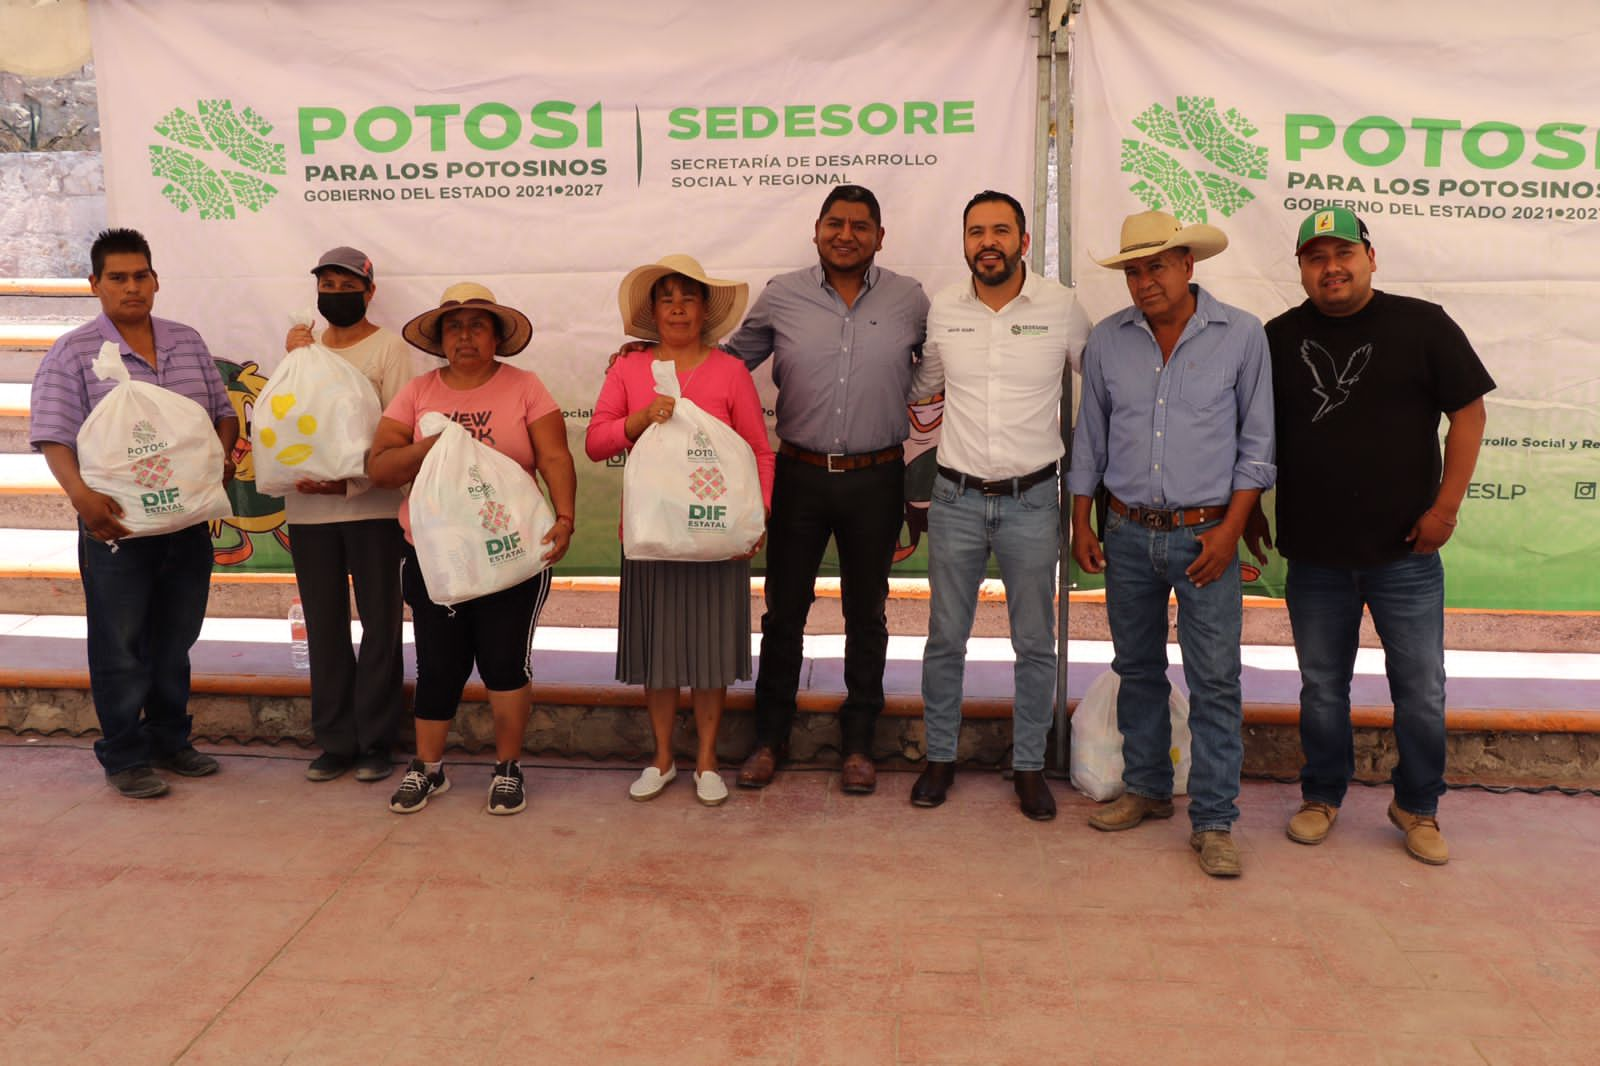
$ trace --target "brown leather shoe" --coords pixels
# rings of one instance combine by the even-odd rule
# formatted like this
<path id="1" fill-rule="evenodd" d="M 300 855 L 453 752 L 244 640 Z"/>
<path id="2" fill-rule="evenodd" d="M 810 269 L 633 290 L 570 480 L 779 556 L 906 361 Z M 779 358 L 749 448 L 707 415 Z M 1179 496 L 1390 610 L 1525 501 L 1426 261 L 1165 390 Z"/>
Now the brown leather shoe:
<path id="1" fill-rule="evenodd" d="M 1239 854 L 1229 832 L 1224 830 L 1209 830 L 1191 834 L 1190 845 L 1198 854 L 1199 865 L 1206 874 L 1213 877 L 1239 877 L 1242 871 Z"/>
<path id="2" fill-rule="evenodd" d="M 1053 796 L 1045 780 L 1043 770 L 1034 771 L 1014 771 L 1013 778 L 1014 789 L 1019 800 L 1019 805 L 1023 814 L 1030 819 L 1038 821 L 1052 820 L 1057 812 Z"/>
<path id="3" fill-rule="evenodd" d="M 930 808 L 942 805 L 953 782 L 956 770 L 954 762 L 948 763 L 929 763 L 914 784 L 910 797 L 912 805 L 917 807 Z"/>
<path id="4" fill-rule="evenodd" d="M 779 753 L 771 746 L 761 745 L 756 748 L 742 765 L 735 781 L 740 788 L 759 789 L 767 787 L 774 779 L 779 759 Z"/>
<path id="5" fill-rule="evenodd" d="M 1126 791 L 1121 797 L 1095 811 L 1087 820 L 1094 829 L 1110 832 L 1127 830 L 1134 828 L 1147 818 L 1154 819 L 1170 818 L 1175 813 L 1171 800 L 1157 800 Z"/>
<path id="6" fill-rule="evenodd" d="M 868 755 L 857 753 L 846 757 L 841 770 L 841 790 L 848 794 L 870 794 L 875 791 L 877 780 L 875 767 Z"/>
<path id="7" fill-rule="evenodd" d="M 1325 840 L 1337 818 L 1339 810 L 1337 806 L 1317 801 L 1304 801 L 1297 812 L 1289 821 L 1286 830 L 1287 836 L 1295 842 L 1308 845 L 1317 845 Z"/>
<path id="8" fill-rule="evenodd" d="M 1388 809 L 1389 820 L 1405 833 L 1405 847 L 1410 855 L 1422 862 L 1431 865 L 1445 865 L 1449 857 L 1448 848 L 1440 830 L 1436 816 L 1418 814 L 1404 810 L 1392 802 Z"/>

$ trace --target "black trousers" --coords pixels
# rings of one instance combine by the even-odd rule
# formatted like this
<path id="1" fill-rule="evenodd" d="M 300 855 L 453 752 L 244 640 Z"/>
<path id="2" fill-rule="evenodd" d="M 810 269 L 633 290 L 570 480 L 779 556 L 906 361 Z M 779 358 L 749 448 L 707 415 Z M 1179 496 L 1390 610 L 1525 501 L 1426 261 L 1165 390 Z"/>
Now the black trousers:
<path id="1" fill-rule="evenodd" d="M 403 534 L 394 518 L 341 522 L 291 525 L 289 531 L 298 590 L 305 616 L 310 657 L 312 723 L 315 742 L 325 751 L 350 758 L 365 752 L 388 753 L 406 716 L 403 696 L 402 613 L 400 574 Z M 352 582 L 362 631 L 359 655 L 352 649 L 350 630 L 350 587 Z"/>
<path id="2" fill-rule="evenodd" d="M 837 547 L 846 638 L 844 673 L 847 695 L 839 713 L 842 751 L 846 754 L 870 754 L 877 719 L 884 705 L 883 681 L 888 635 L 885 609 L 890 568 L 904 513 L 904 463 L 894 462 L 836 474 L 781 454 L 777 458 L 768 540 L 764 614 L 756 691 L 757 743 L 779 749 L 786 745 L 796 710 L 796 697 L 803 660 L 803 636 L 809 609 L 815 598 L 814 583 L 831 535 Z"/>

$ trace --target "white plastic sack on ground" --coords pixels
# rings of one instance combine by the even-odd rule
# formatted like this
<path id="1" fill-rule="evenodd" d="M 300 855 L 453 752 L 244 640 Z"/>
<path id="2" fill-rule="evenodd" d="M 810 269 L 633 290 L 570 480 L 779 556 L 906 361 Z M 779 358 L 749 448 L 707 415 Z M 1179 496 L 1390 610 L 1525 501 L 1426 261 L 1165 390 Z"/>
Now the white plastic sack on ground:
<path id="1" fill-rule="evenodd" d="M 1122 753 L 1123 739 L 1117 724 L 1117 699 L 1121 679 L 1114 671 L 1108 669 L 1093 681 L 1071 717 L 1070 778 L 1073 786 L 1090 798 L 1099 801 L 1111 800 L 1123 794 L 1124 759 Z M 1191 737 L 1188 725 L 1188 702 L 1183 693 L 1173 687 L 1169 701 L 1172 741 L 1170 756 L 1174 765 L 1173 794 L 1185 794 L 1191 763 Z"/>
<path id="2" fill-rule="evenodd" d="M 517 585 L 546 568 L 544 538 L 554 524 L 554 516 L 533 478 L 510 458 L 477 441 L 458 424 L 439 412 L 424 414 L 418 427 L 423 437 L 443 433 L 427 455 L 411 488 L 409 507 L 412 539 L 430 599 L 445 607 Z"/>
<path id="3" fill-rule="evenodd" d="M 99 378 L 119 383 L 87 416 L 77 436 L 77 453 L 81 476 L 89 487 L 116 500 L 123 512 L 120 522 L 135 536 L 163 534 L 233 514 L 222 480 L 224 455 L 210 414 L 194 400 L 150 383 L 132 380 L 116 343 L 105 342 L 92 366 Z"/>
<path id="4" fill-rule="evenodd" d="M 765 512 L 757 464 L 751 447 L 734 429 L 681 396 L 674 367 L 669 361 L 657 361 L 653 368 L 658 393 L 677 398 L 669 421 L 648 426 L 629 454 L 624 471 L 623 514 L 624 553 L 629 560 L 723 561 L 746 553 L 758 543 L 765 529 Z"/>
<path id="5" fill-rule="evenodd" d="M 317 343 L 291 352 L 273 374 L 255 402 L 250 431 L 257 491 L 280 497 L 294 492 L 297 480 L 334 481 L 365 476 L 365 459 L 382 413 L 379 398 L 369 379 L 347 361 Z"/>

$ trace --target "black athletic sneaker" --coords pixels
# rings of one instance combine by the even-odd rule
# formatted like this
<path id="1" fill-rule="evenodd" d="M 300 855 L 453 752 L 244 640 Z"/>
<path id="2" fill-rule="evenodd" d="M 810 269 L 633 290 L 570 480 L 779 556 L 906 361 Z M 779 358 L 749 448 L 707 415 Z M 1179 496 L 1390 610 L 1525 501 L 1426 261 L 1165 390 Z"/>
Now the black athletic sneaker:
<path id="1" fill-rule="evenodd" d="M 419 811 L 425 807 L 430 798 L 449 790 L 450 784 L 442 769 L 436 774 L 431 775 L 427 773 L 425 765 L 421 760 L 413 759 L 398 790 L 391 797 L 389 809 L 396 813 L 407 814 Z"/>
<path id="2" fill-rule="evenodd" d="M 526 808 L 523 774 L 515 759 L 495 764 L 489 791 L 487 810 L 492 815 L 512 815 L 520 812 Z"/>

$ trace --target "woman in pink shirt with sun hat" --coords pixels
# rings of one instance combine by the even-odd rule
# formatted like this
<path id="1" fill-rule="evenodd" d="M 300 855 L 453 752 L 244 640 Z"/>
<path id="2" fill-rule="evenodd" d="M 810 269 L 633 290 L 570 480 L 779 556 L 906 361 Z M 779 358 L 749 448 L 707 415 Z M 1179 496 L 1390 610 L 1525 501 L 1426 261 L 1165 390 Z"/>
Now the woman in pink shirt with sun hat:
<path id="1" fill-rule="evenodd" d="M 617 680 L 644 686 L 656 747 L 655 760 L 629 789 L 635 800 L 653 799 L 676 775 L 670 738 L 680 689 L 690 687 L 698 735 L 695 779 L 697 799 L 711 807 L 726 801 L 728 791 L 717 771 L 716 740 L 728 684 L 751 677 L 749 560 L 760 544 L 746 556 L 710 562 L 621 561 Z M 749 444 L 756 457 L 764 504 L 770 507 L 774 462 L 758 392 L 744 362 L 712 345 L 739 323 L 748 299 L 748 285 L 707 277 L 698 261 L 677 254 L 629 272 L 618 289 L 625 333 L 656 344 L 621 355 L 609 370 L 586 435 L 586 454 L 598 463 L 630 449 L 648 427 L 671 417 L 674 399 L 657 393 L 652 368 L 659 361 L 673 362 L 682 396 L 732 427 Z"/>

